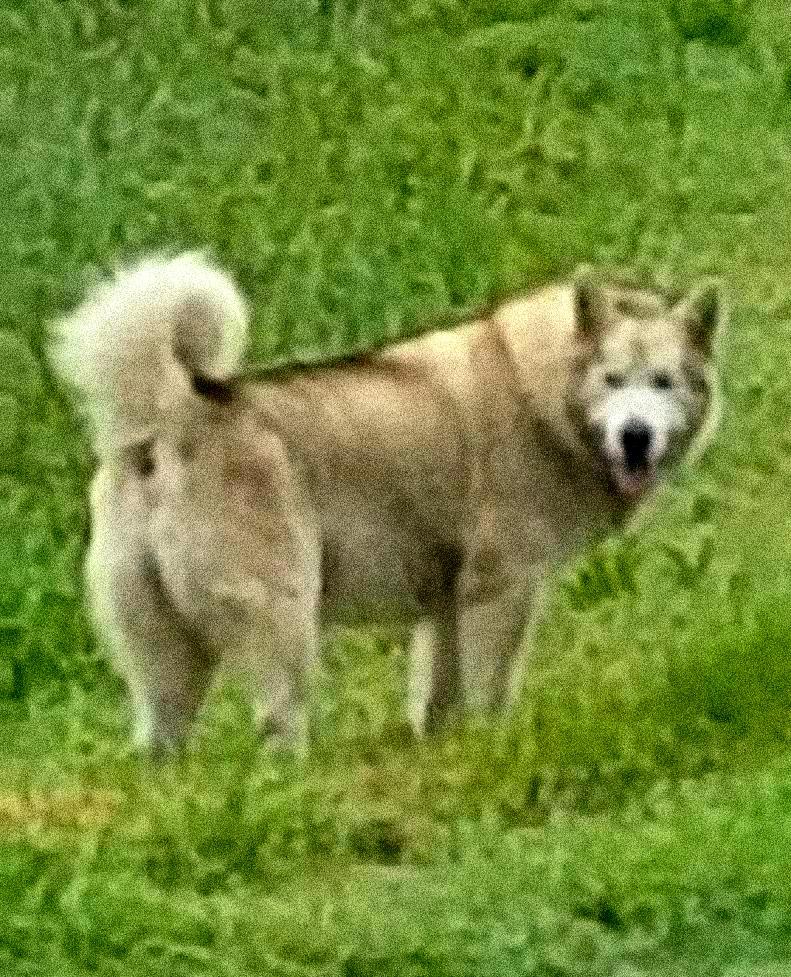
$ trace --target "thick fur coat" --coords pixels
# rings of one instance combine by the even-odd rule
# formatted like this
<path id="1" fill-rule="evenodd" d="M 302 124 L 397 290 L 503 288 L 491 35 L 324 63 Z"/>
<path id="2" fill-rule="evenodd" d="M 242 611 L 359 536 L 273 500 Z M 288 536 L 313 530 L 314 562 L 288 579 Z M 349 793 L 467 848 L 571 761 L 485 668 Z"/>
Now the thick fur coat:
<path id="1" fill-rule="evenodd" d="M 92 538 L 87 559 L 89 598 L 134 702 L 138 743 L 159 748 L 182 740 L 219 665 L 242 672 L 249 681 L 262 722 L 294 742 L 305 742 L 305 685 L 318 656 L 321 630 L 333 622 L 392 620 L 414 625 L 408 716 L 418 733 L 432 728 L 458 707 L 492 712 L 508 704 L 520 686 L 519 647 L 545 570 L 597 536 L 618 526 L 675 465 L 706 445 L 716 423 L 717 385 L 712 348 L 723 317 L 718 287 L 706 282 L 673 304 L 653 292 L 601 285 L 590 270 L 581 269 L 574 279 L 504 303 L 483 317 L 342 363 L 244 376 L 248 315 L 244 300 L 230 277 L 197 254 L 141 262 L 99 288 L 61 326 L 52 357 L 63 377 L 78 388 L 89 419 L 99 464 L 91 492 Z"/>

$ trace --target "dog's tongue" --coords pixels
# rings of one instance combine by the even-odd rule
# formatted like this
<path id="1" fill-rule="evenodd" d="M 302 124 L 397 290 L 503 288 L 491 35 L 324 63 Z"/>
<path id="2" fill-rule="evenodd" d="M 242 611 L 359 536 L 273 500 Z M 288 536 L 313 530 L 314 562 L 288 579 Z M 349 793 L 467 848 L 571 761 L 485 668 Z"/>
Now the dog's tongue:
<path id="1" fill-rule="evenodd" d="M 655 479 L 655 471 L 651 468 L 636 470 L 631 470 L 619 467 L 615 472 L 615 479 L 619 490 L 624 497 L 630 501 L 637 501 L 653 486 Z"/>

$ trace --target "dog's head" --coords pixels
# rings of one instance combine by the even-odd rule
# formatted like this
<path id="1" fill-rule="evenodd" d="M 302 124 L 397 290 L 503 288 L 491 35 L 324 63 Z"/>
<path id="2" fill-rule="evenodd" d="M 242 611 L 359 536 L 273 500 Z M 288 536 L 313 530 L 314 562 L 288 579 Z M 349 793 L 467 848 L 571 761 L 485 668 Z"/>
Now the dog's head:
<path id="1" fill-rule="evenodd" d="M 613 489 L 627 502 L 635 502 L 656 485 L 663 475 L 691 452 L 703 449 L 716 425 L 718 395 L 713 350 L 724 319 L 723 302 L 717 282 L 705 281 L 674 302 L 663 301 L 657 294 L 603 286 L 588 268 L 578 269 L 573 285 L 577 348 L 568 406 L 580 437 L 604 467 Z"/>

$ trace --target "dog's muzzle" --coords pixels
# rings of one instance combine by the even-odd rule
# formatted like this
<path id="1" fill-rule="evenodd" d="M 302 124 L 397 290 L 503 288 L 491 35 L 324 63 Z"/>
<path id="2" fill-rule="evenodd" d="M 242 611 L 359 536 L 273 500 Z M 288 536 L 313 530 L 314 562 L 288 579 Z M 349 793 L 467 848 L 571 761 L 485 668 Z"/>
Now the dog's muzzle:
<path id="1" fill-rule="evenodd" d="M 612 461 L 612 477 L 620 493 L 631 501 L 636 501 L 654 486 L 657 479 L 656 439 L 653 430 L 643 422 L 635 420 L 627 423 L 621 430 L 616 454 Z"/>
<path id="2" fill-rule="evenodd" d="M 633 472 L 638 472 L 648 467 L 649 463 L 653 437 L 651 429 L 645 424 L 638 422 L 634 422 L 625 427 L 621 435 L 621 445 L 625 468 Z"/>

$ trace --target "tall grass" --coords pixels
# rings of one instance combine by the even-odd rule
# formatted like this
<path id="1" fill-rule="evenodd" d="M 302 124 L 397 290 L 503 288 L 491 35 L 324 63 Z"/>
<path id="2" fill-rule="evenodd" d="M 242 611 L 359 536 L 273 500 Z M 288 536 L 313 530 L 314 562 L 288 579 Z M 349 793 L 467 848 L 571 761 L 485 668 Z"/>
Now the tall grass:
<path id="1" fill-rule="evenodd" d="M 484 974 L 775 977 L 790 971 L 788 873 L 791 548 L 788 543 L 791 277 L 791 35 L 784 6 L 773 0 L 661 0 L 411 0 L 407 3 L 28 0 L 0 8 L 0 296 L 0 965 L 12 975 L 480 975 Z M 682 474 L 630 531 L 586 552 L 556 576 L 520 707 L 508 724 L 460 726 L 424 744 L 413 743 L 400 719 L 405 667 L 399 636 L 355 632 L 330 645 L 311 696 L 317 744 L 307 764 L 272 756 L 254 735 L 246 701 L 232 689 L 218 690 L 183 758 L 157 770 L 129 753 L 127 701 L 85 619 L 79 570 L 87 528 L 85 492 L 92 462 L 73 413 L 44 366 L 45 322 L 75 301 L 93 276 L 119 259 L 162 248 L 208 247 L 233 271 L 253 300 L 256 359 L 326 357 L 392 340 L 482 300 L 566 273 L 580 260 L 627 266 L 662 284 L 686 284 L 703 272 L 723 275 L 732 295 L 732 322 L 720 351 L 726 398 L 722 435 L 700 465 Z"/>

